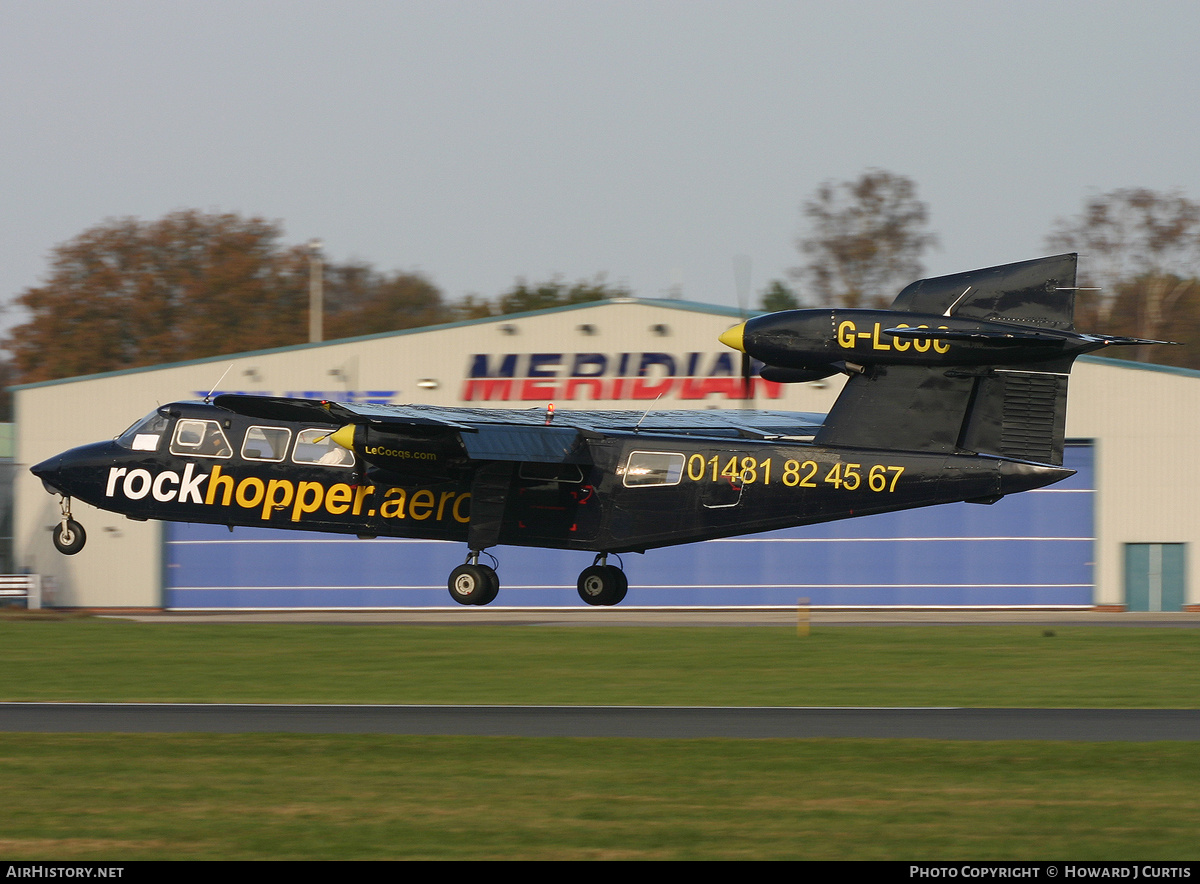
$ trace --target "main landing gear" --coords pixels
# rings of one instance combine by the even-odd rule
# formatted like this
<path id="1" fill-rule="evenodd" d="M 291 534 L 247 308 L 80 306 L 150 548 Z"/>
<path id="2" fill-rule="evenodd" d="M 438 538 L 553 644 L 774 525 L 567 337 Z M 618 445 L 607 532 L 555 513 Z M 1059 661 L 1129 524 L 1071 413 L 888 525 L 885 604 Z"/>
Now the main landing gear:
<path id="1" fill-rule="evenodd" d="M 60 523 L 55 526 L 52 533 L 53 543 L 60 553 L 67 555 L 73 555 L 82 550 L 86 542 L 86 533 L 81 524 L 71 518 L 70 497 L 64 496 L 59 503 L 62 515 Z"/>
<path id="2" fill-rule="evenodd" d="M 448 587 L 452 598 L 461 605 L 487 605 L 496 598 L 500 587 L 498 576 L 494 568 L 479 564 L 479 551 L 471 551 L 466 562 L 453 570 L 449 576 Z"/>
<path id="3" fill-rule="evenodd" d="M 624 599 L 628 589 L 627 577 L 619 567 L 607 564 L 607 553 L 600 553 L 596 557 L 592 566 L 586 568 L 581 572 L 577 582 L 578 594 L 585 603 L 595 606 L 610 606 L 618 604 Z"/>
<path id="4" fill-rule="evenodd" d="M 464 605 L 487 605 L 497 597 L 499 590 L 499 579 L 494 568 L 479 563 L 480 552 L 472 549 L 465 563 L 457 567 L 451 572 L 448 582 L 448 589 L 455 602 Z M 628 581 L 621 568 L 607 564 L 607 554 L 599 553 L 592 564 L 580 573 L 577 583 L 577 588 L 580 598 L 588 604 L 595 606 L 609 606 L 618 604 L 624 599 L 628 589 Z"/>

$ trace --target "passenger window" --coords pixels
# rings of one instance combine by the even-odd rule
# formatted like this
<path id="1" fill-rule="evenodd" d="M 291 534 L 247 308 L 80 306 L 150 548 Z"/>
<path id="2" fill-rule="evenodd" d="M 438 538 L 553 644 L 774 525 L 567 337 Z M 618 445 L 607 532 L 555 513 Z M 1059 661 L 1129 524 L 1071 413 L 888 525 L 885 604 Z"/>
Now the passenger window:
<path id="1" fill-rule="evenodd" d="M 170 448 L 171 453 L 181 455 L 227 458 L 233 454 L 224 432 L 218 422 L 212 420 L 180 419 L 177 424 Z"/>
<path id="2" fill-rule="evenodd" d="M 627 487 L 676 485 L 680 482 L 685 462 L 684 455 L 679 453 L 636 451 L 631 453 L 625 470 L 624 483 Z"/>
<path id="3" fill-rule="evenodd" d="M 292 458 L 293 462 L 303 464 L 318 464 L 339 467 L 352 467 L 355 462 L 353 453 L 332 441 L 331 436 L 334 430 L 326 429 L 306 429 L 299 432 Z"/>
<path id="4" fill-rule="evenodd" d="M 255 426 L 248 429 L 242 448 L 242 458 L 252 460 L 275 462 L 282 461 L 285 457 L 291 433 L 287 428 L 264 427 Z"/>

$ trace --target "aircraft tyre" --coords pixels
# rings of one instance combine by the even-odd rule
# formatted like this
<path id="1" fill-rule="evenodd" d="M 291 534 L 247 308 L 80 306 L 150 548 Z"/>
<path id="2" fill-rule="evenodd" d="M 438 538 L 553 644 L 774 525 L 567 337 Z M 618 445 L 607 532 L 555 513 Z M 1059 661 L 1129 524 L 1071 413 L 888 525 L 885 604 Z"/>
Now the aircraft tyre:
<path id="1" fill-rule="evenodd" d="M 614 606 L 624 599 L 628 588 L 627 578 L 619 567 L 608 565 L 594 565 L 582 570 L 577 583 L 578 593 L 583 601 L 593 606 Z"/>
<path id="2" fill-rule="evenodd" d="M 495 599 L 499 591 L 499 580 L 495 570 L 485 565 L 464 564 L 455 568 L 449 577 L 448 588 L 453 599 L 461 605 L 486 605 Z"/>
<path id="3" fill-rule="evenodd" d="M 65 555 L 73 555 L 81 551 L 86 542 L 86 532 L 78 522 L 69 519 L 64 522 L 60 522 L 53 530 L 53 542 L 58 551 Z"/>
<path id="4" fill-rule="evenodd" d="M 608 566 L 613 568 L 618 582 L 618 591 L 615 600 L 611 603 L 614 605 L 621 603 L 625 598 L 628 590 L 628 580 L 623 570 L 615 566 Z"/>
<path id="5" fill-rule="evenodd" d="M 498 576 L 495 570 L 488 566 L 484 565 L 479 565 L 478 567 L 483 571 L 488 579 L 488 591 L 477 604 L 480 605 L 485 605 L 489 604 L 496 599 L 500 589 L 500 584 Z"/>

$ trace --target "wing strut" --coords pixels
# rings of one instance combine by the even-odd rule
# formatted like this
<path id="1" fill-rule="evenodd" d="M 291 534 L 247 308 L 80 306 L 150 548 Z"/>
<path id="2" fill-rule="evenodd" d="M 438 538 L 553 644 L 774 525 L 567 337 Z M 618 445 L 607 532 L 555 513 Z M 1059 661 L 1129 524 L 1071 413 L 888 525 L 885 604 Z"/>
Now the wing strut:
<path id="1" fill-rule="evenodd" d="M 515 466 L 513 462 L 488 462 L 476 470 L 472 479 L 470 520 L 468 528 L 468 546 L 473 553 L 495 546 L 498 542 L 503 521 L 503 515 Z"/>

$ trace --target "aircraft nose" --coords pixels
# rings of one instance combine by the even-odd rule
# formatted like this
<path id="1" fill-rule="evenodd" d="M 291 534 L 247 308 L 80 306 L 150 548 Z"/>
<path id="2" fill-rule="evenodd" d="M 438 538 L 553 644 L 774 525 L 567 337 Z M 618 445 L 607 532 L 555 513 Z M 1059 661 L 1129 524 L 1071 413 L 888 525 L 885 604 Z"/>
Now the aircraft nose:
<path id="1" fill-rule="evenodd" d="M 62 455 L 56 455 L 30 467 L 30 471 L 42 481 L 47 490 L 58 494 L 57 481 L 62 471 Z"/>
<path id="2" fill-rule="evenodd" d="M 41 462 L 31 467 L 30 470 L 35 476 L 44 479 L 54 476 L 60 471 L 62 459 L 58 454 Z"/>
<path id="3" fill-rule="evenodd" d="M 41 480 L 48 492 L 86 499 L 86 495 L 92 492 L 105 474 L 126 452 L 118 446 L 116 442 L 109 441 L 81 446 L 64 451 L 30 467 L 30 471 Z"/>

